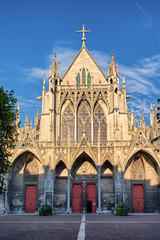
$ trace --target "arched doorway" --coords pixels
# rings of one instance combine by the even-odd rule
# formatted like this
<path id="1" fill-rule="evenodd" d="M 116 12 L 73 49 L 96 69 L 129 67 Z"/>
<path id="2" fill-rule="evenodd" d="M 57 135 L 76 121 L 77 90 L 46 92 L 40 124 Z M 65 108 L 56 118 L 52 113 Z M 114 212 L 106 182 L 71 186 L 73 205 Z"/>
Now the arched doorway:
<path id="1" fill-rule="evenodd" d="M 113 212 L 115 208 L 115 197 L 114 180 L 114 171 L 113 167 L 109 161 L 107 159 L 102 166 L 101 169 L 101 188 L 102 202 L 102 206 L 103 212 L 109 213 L 107 212 Z"/>
<path id="2" fill-rule="evenodd" d="M 9 208 L 10 212 L 16 213 L 19 212 L 34 212 L 36 211 L 43 201 L 43 197 L 44 185 L 44 175 L 43 168 L 40 164 L 38 159 L 35 155 L 30 152 L 27 151 L 19 156 L 14 162 L 9 182 Z"/>
<path id="3" fill-rule="evenodd" d="M 97 204 L 97 181 L 98 181 L 96 165 L 95 164 L 91 158 L 87 153 L 83 152 L 76 160 L 73 165 L 71 170 L 71 174 L 72 194 L 72 212 L 87 212 L 94 213 L 96 212 Z"/>
<path id="4" fill-rule="evenodd" d="M 66 167 L 62 160 L 57 165 L 55 169 L 55 176 L 54 193 L 54 211 L 57 213 L 64 213 L 66 212 L 67 202 L 67 180 L 68 172 Z"/>
<path id="5" fill-rule="evenodd" d="M 158 172 L 159 174 L 159 168 L 157 163 L 153 157 L 151 155 L 144 151 L 140 151 L 136 153 L 129 159 L 129 160 L 126 166 L 124 177 L 124 196 L 126 203 L 127 201 L 131 208 L 132 213 L 133 212 L 154 212 L 158 210 L 160 206 L 160 192 L 158 187 L 159 181 Z"/>

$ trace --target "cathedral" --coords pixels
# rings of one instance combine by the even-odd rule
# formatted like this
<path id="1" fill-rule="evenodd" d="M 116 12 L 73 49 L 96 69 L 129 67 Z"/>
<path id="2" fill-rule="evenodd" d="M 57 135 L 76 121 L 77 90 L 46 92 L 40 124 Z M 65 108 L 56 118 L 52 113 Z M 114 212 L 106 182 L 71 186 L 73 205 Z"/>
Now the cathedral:
<path id="1" fill-rule="evenodd" d="M 123 202 L 129 203 L 131 213 L 151 213 L 160 212 L 160 152 L 155 151 L 160 147 L 160 141 L 151 142 L 152 139 L 160 135 L 160 125 L 157 119 L 158 108 L 157 105 L 155 114 L 151 103 L 150 108 L 150 126 L 146 126 L 143 112 L 137 126 L 135 123 L 135 116 L 132 109 L 128 110 L 127 103 L 127 98 L 132 97 L 126 93 L 126 88 L 125 77 L 121 87 L 119 81 L 118 65 L 115 63 L 113 51 L 108 67 L 108 76 L 106 76 L 97 64 L 86 47 L 86 43 L 85 33 L 90 31 L 85 29 L 83 24 L 82 35 L 82 46 L 75 58 L 68 68 L 64 75 L 60 77 L 60 68 L 57 64 L 56 53 L 54 55 L 53 63 L 50 67 L 49 82 L 49 89 L 46 89 L 46 78 L 44 74 L 42 93 L 37 99 L 41 99 L 42 103 L 42 110 L 40 115 L 39 110 L 35 117 L 34 128 L 26 113 L 26 118 L 24 127 L 19 127 L 20 116 L 19 101 L 18 104 L 18 111 L 16 120 L 17 136 L 16 146 L 12 153 L 11 161 L 14 166 L 8 176 L 7 190 L 3 195 L 4 204 L 0 204 L 5 212 L 10 213 L 36 213 L 42 204 L 47 203 L 51 205 L 54 213 L 64 213 L 68 214 L 75 213 L 114 213 L 117 206 Z"/>

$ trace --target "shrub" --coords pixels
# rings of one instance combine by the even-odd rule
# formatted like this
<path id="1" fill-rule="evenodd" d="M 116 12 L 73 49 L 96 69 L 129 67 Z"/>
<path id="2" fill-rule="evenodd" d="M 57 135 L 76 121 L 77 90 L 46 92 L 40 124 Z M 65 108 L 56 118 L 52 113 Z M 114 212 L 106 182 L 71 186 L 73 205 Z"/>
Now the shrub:
<path id="1" fill-rule="evenodd" d="M 130 208 L 127 203 L 124 202 L 121 204 L 122 208 L 122 215 L 124 216 L 128 215 L 128 214 L 130 210 Z"/>
<path id="2" fill-rule="evenodd" d="M 128 215 L 128 214 L 130 210 L 130 208 L 127 203 L 123 202 L 121 205 L 117 206 L 116 210 L 116 214 L 119 216 L 124 216 Z"/>
<path id="3" fill-rule="evenodd" d="M 51 205 L 50 205 L 46 203 L 42 205 L 41 205 L 39 209 L 39 215 L 42 216 L 47 216 L 52 215 L 52 209 Z"/>
<path id="4" fill-rule="evenodd" d="M 120 216 L 122 215 L 122 208 L 119 204 L 119 207 L 118 205 L 116 209 L 116 213 L 119 217 Z"/>

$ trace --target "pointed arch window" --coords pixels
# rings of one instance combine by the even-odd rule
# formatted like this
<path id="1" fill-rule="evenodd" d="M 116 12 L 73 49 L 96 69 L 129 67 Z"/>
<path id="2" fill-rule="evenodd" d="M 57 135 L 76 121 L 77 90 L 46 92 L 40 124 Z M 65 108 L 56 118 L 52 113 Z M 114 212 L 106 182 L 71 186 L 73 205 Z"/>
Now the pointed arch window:
<path id="1" fill-rule="evenodd" d="M 83 68 L 82 73 L 82 85 L 85 86 L 86 84 L 86 73 L 85 68 Z"/>
<path id="2" fill-rule="evenodd" d="M 80 73 L 78 73 L 77 76 L 77 87 L 80 87 Z"/>
<path id="3" fill-rule="evenodd" d="M 88 73 L 87 80 L 88 87 L 90 88 L 91 84 L 91 77 L 90 73 Z"/>

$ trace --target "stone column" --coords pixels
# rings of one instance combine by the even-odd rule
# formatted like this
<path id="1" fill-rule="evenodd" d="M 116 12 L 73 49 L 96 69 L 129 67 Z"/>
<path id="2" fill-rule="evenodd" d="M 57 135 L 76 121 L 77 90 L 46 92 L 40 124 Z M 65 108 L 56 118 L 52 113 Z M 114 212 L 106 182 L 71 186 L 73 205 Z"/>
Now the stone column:
<path id="1" fill-rule="evenodd" d="M 86 213 L 86 185 L 85 181 L 83 181 L 82 188 L 82 213 Z"/>
<path id="2" fill-rule="evenodd" d="M 75 107 L 75 127 L 74 125 L 75 129 L 75 143 L 78 139 L 77 130 L 77 111 Z"/>
<path id="3" fill-rule="evenodd" d="M 93 106 L 91 109 L 91 137 L 92 145 L 94 140 L 94 135 L 93 122 Z"/>
<path id="4" fill-rule="evenodd" d="M 101 204 L 101 166 L 97 166 L 98 174 L 98 204 L 97 213 L 100 214 L 102 213 Z"/>
<path id="5" fill-rule="evenodd" d="M 118 167 L 116 166 L 114 166 L 114 172 L 115 188 L 115 209 L 116 211 L 116 207 L 121 204 L 124 200 L 123 185 L 124 179 L 123 172 L 119 171 L 118 172 Z"/>
<path id="6" fill-rule="evenodd" d="M 50 172 L 52 172 L 52 209 L 54 209 L 54 169 Z"/>
<path id="7" fill-rule="evenodd" d="M 44 203 L 46 203 L 46 197 L 47 183 L 47 166 L 43 166 L 44 170 Z"/>
<path id="8" fill-rule="evenodd" d="M 67 209 L 66 213 L 69 214 L 71 214 L 70 199 L 70 191 L 71 193 L 70 186 L 70 174 L 71 170 L 69 168 L 68 170 L 68 185 L 67 198 Z"/>

